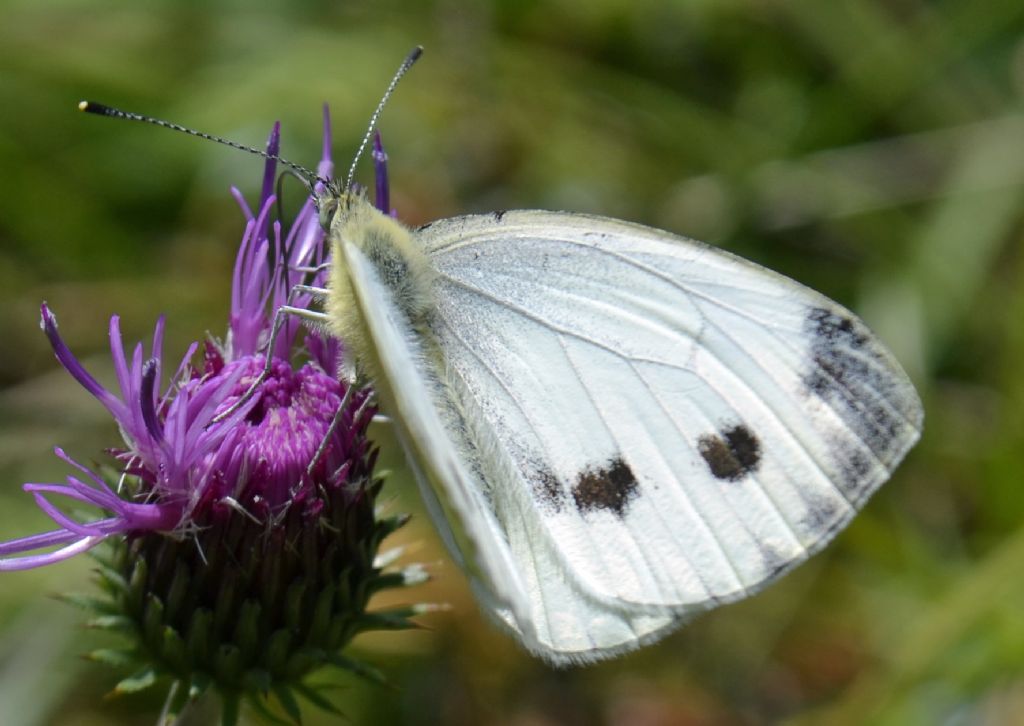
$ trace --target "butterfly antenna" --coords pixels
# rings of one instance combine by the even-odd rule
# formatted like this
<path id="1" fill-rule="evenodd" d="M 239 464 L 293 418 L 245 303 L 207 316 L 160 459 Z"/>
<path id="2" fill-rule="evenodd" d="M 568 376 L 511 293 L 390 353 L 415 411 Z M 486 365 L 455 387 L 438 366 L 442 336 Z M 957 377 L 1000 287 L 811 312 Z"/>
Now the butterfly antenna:
<path id="1" fill-rule="evenodd" d="M 351 189 L 357 165 L 376 127 L 377 122 L 384 107 L 401 79 L 423 53 L 423 46 L 416 46 L 406 57 L 394 75 L 384 94 L 371 117 L 366 133 L 354 157 L 346 179 L 345 190 Z"/>
<path id="2" fill-rule="evenodd" d="M 184 126 L 139 114 L 125 111 L 101 104 L 89 101 L 81 101 L 78 106 L 79 110 L 85 112 L 103 116 L 147 123 L 225 145 L 246 152 L 279 162 L 296 172 L 312 193 L 314 185 L 318 182 L 329 186 L 330 181 L 319 176 L 309 169 L 276 155 L 270 154 L 262 150 L 217 136 L 194 130 Z"/>

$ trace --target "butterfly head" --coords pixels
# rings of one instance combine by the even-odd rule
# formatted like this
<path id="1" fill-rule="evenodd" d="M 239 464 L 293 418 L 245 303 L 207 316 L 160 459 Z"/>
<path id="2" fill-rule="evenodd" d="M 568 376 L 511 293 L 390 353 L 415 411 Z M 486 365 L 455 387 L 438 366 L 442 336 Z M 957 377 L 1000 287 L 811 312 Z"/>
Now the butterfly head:
<path id="1" fill-rule="evenodd" d="M 320 225 L 325 231 L 329 231 L 333 221 L 342 203 L 342 191 L 334 181 L 324 185 L 320 185 L 313 190 L 312 196 L 315 207 L 318 213 Z"/>
<path id="2" fill-rule="evenodd" d="M 319 184 L 314 190 L 312 196 L 318 215 L 320 224 L 323 230 L 329 233 L 333 229 L 340 229 L 350 222 L 354 216 L 359 216 L 366 208 L 371 206 L 368 201 L 364 190 L 357 185 L 354 189 L 345 189 L 334 180 L 326 184 Z"/>

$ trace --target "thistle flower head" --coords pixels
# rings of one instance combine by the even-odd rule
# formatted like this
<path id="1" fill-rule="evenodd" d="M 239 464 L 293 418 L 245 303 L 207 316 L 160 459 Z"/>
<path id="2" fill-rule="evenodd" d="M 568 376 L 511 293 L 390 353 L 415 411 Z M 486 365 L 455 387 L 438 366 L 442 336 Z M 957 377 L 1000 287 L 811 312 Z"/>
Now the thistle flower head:
<path id="1" fill-rule="evenodd" d="M 26 569 L 61 561 L 106 541 L 113 545 L 100 572 L 107 600 L 89 602 L 102 613 L 97 621 L 129 634 L 132 647 L 113 656 L 106 650 L 98 658 L 137 665 L 138 673 L 118 686 L 123 692 L 150 685 L 162 674 L 188 686 L 178 700 L 191 698 L 212 685 L 225 697 L 225 721 L 232 721 L 240 697 L 247 697 L 258 710 L 268 707 L 262 695 L 272 691 L 285 712 L 297 720 L 296 692 L 325 707 L 327 702 L 303 685 L 303 676 L 323 663 L 370 672 L 337 654 L 355 633 L 376 627 L 403 627 L 411 610 L 381 614 L 366 613 L 367 600 L 375 590 L 420 579 L 409 572 L 385 573 L 376 558 L 379 543 L 405 520 L 377 520 L 373 504 L 381 483 L 372 474 L 376 454 L 365 433 L 375 412 L 369 389 L 351 390 L 335 376 L 343 355 L 341 343 L 312 331 L 302 337 L 306 361 L 296 368 L 290 361 L 301 335 L 297 322 L 288 319 L 273 342 L 270 335 L 273 312 L 285 304 L 303 307 L 311 303 L 308 294 L 290 293 L 298 282 L 324 283 L 325 237 L 309 198 L 286 230 L 273 219 L 276 162 L 267 160 L 257 212 L 233 189 L 247 221 L 233 274 L 228 332 L 225 341 L 190 345 L 170 376 L 164 377 L 163 318 L 158 319 L 148 350 L 141 342 L 126 352 L 116 315 L 108 331 L 117 385 L 112 391 L 101 385 L 74 356 L 61 338 L 53 312 L 43 303 L 41 324 L 61 365 L 112 414 L 124 442 L 113 451 L 116 475 L 111 479 L 57 449 L 56 453 L 73 471 L 63 483 L 30 483 L 23 485 L 58 528 L 0 544 L 0 570 Z M 374 153 L 378 174 L 378 199 L 387 204 L 385 159 L 378 138 Z M 317 174 L 331 177 L 329 117 L 324 109 L 324 150 Z M 100 513 L 76 518 L 54 501 L 94 507 Z M 242 398 L 267 364 L 270 372 L 251 398 Z M 281 130 L 275 126 L 267 143 L 268 154 L 277 155 Z"/>

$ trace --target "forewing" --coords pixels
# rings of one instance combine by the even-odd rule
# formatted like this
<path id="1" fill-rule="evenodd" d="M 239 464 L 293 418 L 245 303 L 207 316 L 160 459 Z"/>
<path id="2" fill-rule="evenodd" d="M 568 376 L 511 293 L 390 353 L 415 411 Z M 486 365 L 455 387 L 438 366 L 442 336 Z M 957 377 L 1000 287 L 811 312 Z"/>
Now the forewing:
<path id="1" fill-rule="evenodd" d="M 449 405 L 446 391 L 440 390 L 435 370 L 421 340 L 394 303 L 371 262 L 355 245 L 343 241 L 334 251 L 344 255 L 360 317 L 364 320 L 375 358 L 370 364 L 377 374 L 375 388 L 396 425 L 396 431 L 421 490 L 425 502 L 444 542 L 469 573 L 478 596 L 494 611 L 525 624 L 523 638 L 532 638 L 530 608 L 522 578 L 523 569 L 513 558 L 492 506 L 487 502 L 477 475 L 467 466 L 471 459 L 458 450 L 465 444 L 454 437 L 451 428 L 441 421 Z"/>
<path id="2" fill-rule="evenodd" d="M 651 638 L 695 610 L 751 593 L 826 544 L 891 472 L 918 437 L 923 414 L 914 388 L 893 358 L 856 317 L 834 302 L 778 274 L 705 245 L 640 226 L 586 215 L 529 211 L 442 220 L 416 232 L 438 273 L 429 338 L 443 361 L 437 385 L 456 406 L 443 422 L 470 442 L 468 456 L 529 593 L 531 615 L 510 625 L 540 633 L 539 650 L 552 659 L 584 659 L 617 652 Z"/>

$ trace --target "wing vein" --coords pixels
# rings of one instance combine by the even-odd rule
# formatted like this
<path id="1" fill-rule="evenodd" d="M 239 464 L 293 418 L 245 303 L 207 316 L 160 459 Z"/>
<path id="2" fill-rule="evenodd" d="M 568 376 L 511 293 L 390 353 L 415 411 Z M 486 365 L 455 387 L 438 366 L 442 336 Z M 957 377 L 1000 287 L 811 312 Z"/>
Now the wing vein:
<path id="1" fill-rule="evenodd" d="M 743 308 L 727 304 L 718 297 L 705 293 L 695 286 L 690 287 L 681 283 L 672 276 L 620 252 L 570 239 L 560 239 L 561 242 L 595 251 L 614 258 L 670 284 L 677 289 L 688 298 L 697 297 L 715 306 L 751 321 L 767 329 L 786 329 L 776 323 L 761 320 Z M 912 428 L 917 429 L 902 412 L 893 408 L 885 397 L 881 396 L 886 406 Z M 782 338 L 775 338 L 792 352 L 798 352 Z M 823 371 L 839 385 L 847 387 L 828 371 Z M 879 460 L 887 471 L 887 466 Z M 744 289 L 737 286 L 732 289 Z"/>
<path id="2" fill-rule="evenodd" d="M 758 490 L 763 498 L 775 512 L 794 543 L 803 548 L 789 520 L 783 512 L 774 497 L 768 492 L 755 475 L 751 475 L 757 485 Z M 680 428 L 655 390 L 635 366 L 631 366 L 638 377 L 649 392 L 669 422 L 679 433 L 681 438 L 692 451 L 692 444 Z M 756 543 L 760 538 L 751 530 L 743 518 L 738 515 L 734 506 L 726 500 L 726 505 L 733 514 L 736 520 Z M 701 408 L 710 424 L 715 426 L 715 422 L 705 410 Z M 730 404 L 733 412 L 739 415 L 735 407 Z M 700 408 L 700 403 L 694 402 Z"/>
<path id="3" fill-rule="evenodd" d="M 556 333 L 580 340 L 627 360 L 665 365 L 681 370 L 686 370 L 663 361 L 642 356 L 635 356 L 626 354 L 613 347 L 565 327 L 556 324 L 536 314 L 509 300 L 461 280 L 452 277 L 444 276 L 450 283 L 501 307 L 511 310 L 536 323 Z"/>
<path id="4" fill-rule="evenodd" d="M 444 323 L 445 327 L 449 330 L 452 336 L 481 366 L 506 394 L 510 400 L 521 413 L 533 432 L 538 442 L 542 442 L 544 438 L 539 434 L 532 417 L 508 387 L 502 378 L 485 359 L 480 356 L 475 349 L 466 342 L 451 326 Z M 597 547 L 591 534 L 588 530 L 586 533 L 591 543 L 590 551 L 607 567 L 607 562 L 601 553 L 601 549 Z M 567 574 L 574 572 L 560 556 L 553 558 L 562 571 Z M 569 583 L 578 591 L 583 590 L 583 585 L 572 578 Z M 524 522 L 527 518 L 527 512 L 521 505 L 520 511 Z M 451 371 L 459 375 L 468 391 L 469 389 L 464 377 L 456 370 Z M 545 528 L 546 535 L 553 545 L 554 536 Z M 533 543 L 530 544 L 531 556 L 536 563 L 536 558 L 533 554 Z M 573 363 L 566 352 L 567 361 L 576 370 Z M 646 562 L 646 555 L 641 547 L 636 547 L 643 555 Z M 549 452 L 543 452 L 544 456 L 550 460 Z M 515 355 L 513 351 L 506 349 L 510 354 Z M 595 407 L 596 412 L 601 415 L 600 411 Z M 581 384 L 586 388 L 581 378 Z M 590 394 L 589 389 L 587 389 L 588 397 Z M 652 564 L 647 560 L 648 565 Z M 592 397 L 591 402 L 594 406 Z M 546 618 L 550 616 L 545 614 Z"/>
<path id="5" fill-rule="evenodd" d="M 609 436 L 615 443 L 618 450 L 624 452 L 621 442 L 597 402 L 593 392 L 571 357 L 563 340 L 559 337 L 559 341 L 582 386 L 596 411 Z M 743 582 L 734 564 L 722 547 L 721 543 L 702 511 L 694 505 L 688 494 L 684 490 L 684 495 L 691 508 L 700 520 L 705 531 L 715 543 L 722 557 L 728 565 L 738 583 L 742 586 Z M 712 600 L 718 600 L 701 575 L 700 568 L 694 566 L 691 560 L 686 556 L 684 547 L 678 547 L 692 570 L 700 580 L 704 589 Z M 671 529 L 658 508 L 654 507 L 654 513 L 665 531 L 671 533 Z M 639 547 L 642 555 L 647 559 L 643 548 Z M 679 544 L 673 535 L 673 541 Z"/>
<path id="6" fill-rule="evenodd" d="M 773 407 L 768 407 L 776 421 L 787 434 L 792 442 L 802 450 L 826 483 L 840 495 L 849 505 L 853 504 L 833 480 L 817 457 L 811 452 L 786 420 L 777 414 Z M 721 336 L 733 344 L 748 360 L 751 364 L 757 367 L 771 379 L 786 398 L 794 402 L 795 396 L 768 370 L 731 334 L 722 326 L 702 312 L 706 323 L 718 331 Z M 731 400 L 710 377 L 701 379 L 725 401 Z M 717 363 L 725 368 L 731 368 L 722 361 L 720 356 L 705 346 L 704 350 L 714 357 Z M 740 377 L 740 382 L 755 399 L 762 398 Z M 862 438 L 858 437 L 862 446 L 874 455 Z M 838 413 L 833 409 L 837 419 L 841 420 Z M 730 406 L 736 411 L 736 406 L 730 402 Z M 801 498 L 804 504 L 808 503 Z M 784 345 L 784 341 L 778 341 Z"/>

